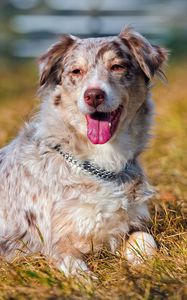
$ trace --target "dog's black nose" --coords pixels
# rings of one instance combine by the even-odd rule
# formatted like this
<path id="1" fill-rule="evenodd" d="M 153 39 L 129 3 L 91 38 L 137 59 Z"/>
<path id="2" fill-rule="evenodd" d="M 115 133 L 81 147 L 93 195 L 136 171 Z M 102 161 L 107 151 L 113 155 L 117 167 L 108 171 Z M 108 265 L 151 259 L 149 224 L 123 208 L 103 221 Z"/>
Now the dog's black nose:
<path id="1" fill-rule="evenodd" d="M 91 89 L 87 89 L 84 94 L 84 99 L 86 103 L 90 106 L 94 107 L 95 108 L 100 105 L 100 104 L 104 102 L 105 98 L 105 96 L 106 96 L 104 91 L 100 89 L 96 88 L 89 88 Z"/>

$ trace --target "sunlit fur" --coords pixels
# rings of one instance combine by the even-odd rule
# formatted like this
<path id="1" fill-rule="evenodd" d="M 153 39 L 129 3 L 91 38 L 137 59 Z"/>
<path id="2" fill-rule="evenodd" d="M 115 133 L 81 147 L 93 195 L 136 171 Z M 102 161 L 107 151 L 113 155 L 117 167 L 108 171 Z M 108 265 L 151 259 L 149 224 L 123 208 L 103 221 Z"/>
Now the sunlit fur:
<path id="1" fill-rule="evenodd" d="M 31 252 L 40 251 L 55 263 L 67 275 L 75 272 L 79 269 L 88 270 L 83 258 L 84 254 L 99 250 L 106 245 L 113 253 L 121 244 L 121 239 L 126 239 L 127 235 L 130 230 L 143 228 L 145 220 L 149 218 L 146 201 L 154 194 L 144 175 L 139 181 L 125 183 L 119 186 L 111 182 L 105 183 L 89 176 L 77 167 L 70 164 L 57 151 L 49 149 L 48 145 L 61 144 L 64 150 L 74 155 L 77 159 L 90 161 L 105 169 L 117 172 L 123 168 L 129 159 L 137 158 L 144 149 L 149 137 L 148 133 L 152 116 L 152 102 L 150 96 L 150 81 L 155 74 L 161 71 L 161 66 L 165 62 L 167 54 L 165 49 L 152 45 L 144 38 L 128 27 L 117 37 L 82 39 L 71 36 L 64 36 L 61 41 L 51 47 L 40 59 L 40 93 L 42 100 L 41 108 L 38 113 L 23 129 L 15 140 L 1 150 L 0 155 L 0 195 L 1 199 L 0 210 L 0 254 L 10 259 L 19 253 L 23 254 Z M 93 145 L 87 137 L 86 119 L 85 114 L 94 113 L 94 108 L 87 105 L 84 101 L 84 92 L 89 88 L 99 88 L 105 91 L 106 99 L 97 109 L 101 112 L 110 112 L 116 109 L 119 105 L 123 105 L 123 110 L 117 130 L 111 139 L 104 145 Z M 111 67 L 115 64 L 123 65 L 124 69 L 117 72 L 112 72 Z M 76 75 L 72 71 L 80 68 L 80 74 Z"/>

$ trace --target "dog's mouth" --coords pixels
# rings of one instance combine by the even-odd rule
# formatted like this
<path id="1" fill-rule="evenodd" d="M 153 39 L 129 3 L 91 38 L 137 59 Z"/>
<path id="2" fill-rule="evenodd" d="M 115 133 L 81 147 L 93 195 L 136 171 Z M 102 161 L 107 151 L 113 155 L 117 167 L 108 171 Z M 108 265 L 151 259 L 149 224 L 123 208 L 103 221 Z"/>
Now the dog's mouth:
<path id="1" fill-rule="evenodd" d="M 123 108 L 121 104 L 117 109 L 111 112 L 103 113 L 105 112 L 100 112 L 96 111 L 95 113 L 86 115 L 87 123 L 87 135 L 92 144 L 103 144 L 110 140 L 111 138 L 114 134 L 117 128 Z"/>

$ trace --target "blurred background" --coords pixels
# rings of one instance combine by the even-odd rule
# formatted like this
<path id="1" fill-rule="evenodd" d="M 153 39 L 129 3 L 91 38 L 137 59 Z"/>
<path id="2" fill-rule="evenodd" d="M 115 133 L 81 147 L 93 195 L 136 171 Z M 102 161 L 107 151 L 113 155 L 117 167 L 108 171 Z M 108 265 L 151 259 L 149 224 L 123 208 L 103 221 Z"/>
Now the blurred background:
<path id="1" fill-rule="evenodd" d="M 187 0 L 86 0 L 0 0 L 0 28 L 1 32 L 0 41 L 0 51 L 1 57 L 16 59 L 21 58 L 27 59 L 35 57 L 39 55 L 52 43 L 56 40 L 58 36 L 65 33 L 69 33 L 83 37 L 93 36 L 112 35 L 118 34 L 122 27 L 129 24 L 133 26 L 144 35 L 155 43 L 164 44 L 172 50 L 172 55 L 184 55 L 187 49 Z"/>

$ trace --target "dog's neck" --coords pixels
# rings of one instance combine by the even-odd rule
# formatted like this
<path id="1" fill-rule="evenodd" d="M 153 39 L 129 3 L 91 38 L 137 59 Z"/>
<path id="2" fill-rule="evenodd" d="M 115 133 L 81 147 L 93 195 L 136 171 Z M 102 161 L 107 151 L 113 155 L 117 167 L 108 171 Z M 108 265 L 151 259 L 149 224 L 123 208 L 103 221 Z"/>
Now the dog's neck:
<path id="1" fill-rule="evenodd" d="M 69 164 L 78 168 L 88 176 L 94 177 L 96 179 L 100 181 L 107 182 L 114 182 L 114 183 L 119 185 L 132 181 L 136 181 L 140 182 L 141 181 L 143 176 L 142 171 L 137 162 L 135 159 L 131 160 L 128 161 L 125 165 L 119 172 L 109 171 L 105 169 L 100 168 L 100 166 L 94 164 L 88 161 L 82 161 L 78 160 L 73 156 L 69 153 L 65 152 L 62 145 L 58 144 L 54 145 L 50 144 L 46 146 L 48 146 L 50 151 L 56 152 L 62 156 Z"/>

